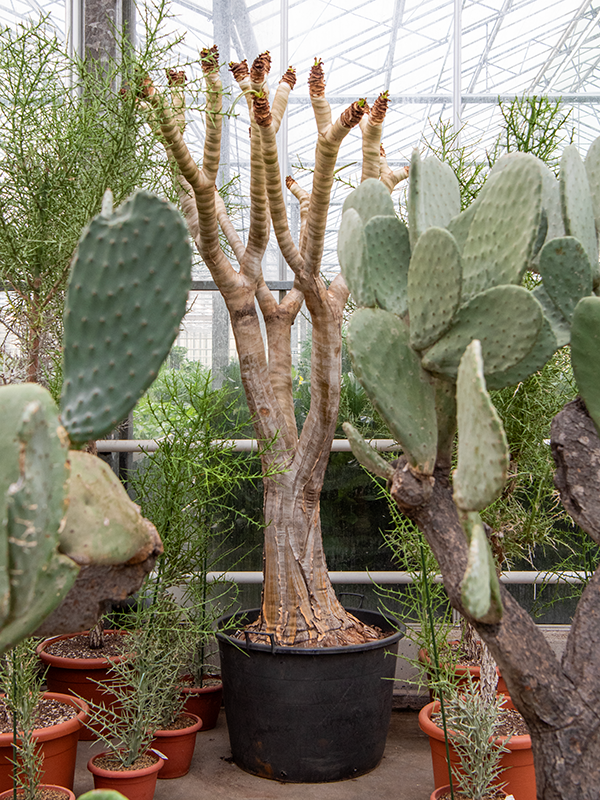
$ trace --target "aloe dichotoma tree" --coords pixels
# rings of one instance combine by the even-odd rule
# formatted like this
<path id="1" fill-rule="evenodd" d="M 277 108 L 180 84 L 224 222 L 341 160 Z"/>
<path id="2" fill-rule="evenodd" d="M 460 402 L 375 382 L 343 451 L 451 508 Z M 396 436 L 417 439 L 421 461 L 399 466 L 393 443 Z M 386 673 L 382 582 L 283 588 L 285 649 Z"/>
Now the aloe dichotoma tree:
<path id="1" fill-rule="evenodd" d="M 289 177 L 286 185 L 300 202 L 301 226 L 299 245 L 294 244 L 287 220 L 275 138 L 296 78 L 292 67 L 283 75 L 271 104 L 266 80 L 271 64 L 268 52 L 256 58 L 250 70 L 245 62 L 230 65 L 234 77 L 248 102 L 251 120 L 250 224 L 246 243 L 240 239 L 215 188 L 221 148 L 222 92 L 215 47 L 203 52 L 207 107 L 206 130 L 202 163 L 196 163 L 184 140 L 183 73 L 170 72 L 170 91 L 158 91 L 146 81 L 142 92 L 163 138 L 169 158 L 178 164 L 180 202 L 193 238 L 229 310 L 247 400 L 252 413 L 263 465 L 265 531 L 262 612 L 257 624 L 259 631 L 274 633 L 279 644 L 303 646 L 328 646 L 361 642 L 376 635 L 344 610 L 336 597 L 328 577 L 320 526 L 320 494 L 336 425 L 340 393 L 342 312 L 349 293 L 341 274 L 328 287 L 320 273 L 326 224 L 337 156 L 344 138 L 357 126 L 362 134 L 363 163 L 362 178 L 378 178 L 390 191 L 408 172 L 392 172 L 380 151 L 380 137 L 388 99 L 382 94 L 369 109 L 365 101 L 355 102 L 334 121 L 326 98 L 322 62 L 316 62 L 310 72 L 309 91 L 317 128 L 314 177 L 310 194 Z M 292 383 L 291 327 L 305 301 L 312 320 L 311 409 L 299 436 L 294 415 Z M 266 285 L 261 266 L 272 223 L 281 253 L 294 274 L 294 288 L 278 303 Z M 220 227 L 238 263 L 229 259 L 220 244 Z M 266 342 L 261 333 L 257 304 L 265 321 Z"/>

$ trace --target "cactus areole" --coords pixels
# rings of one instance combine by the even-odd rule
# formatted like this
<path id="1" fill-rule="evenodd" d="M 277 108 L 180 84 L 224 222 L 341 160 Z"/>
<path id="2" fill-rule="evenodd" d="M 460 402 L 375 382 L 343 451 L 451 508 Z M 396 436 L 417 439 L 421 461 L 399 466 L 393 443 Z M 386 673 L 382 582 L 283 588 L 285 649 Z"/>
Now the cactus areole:
<path id="1" fill-rule="evenodd" d="M 348 291 L 341 274 L 328 287 L 320 273 L 328 209 L 337 155 L 342 141 L 356 127 L 363 136 L 363 179 L 375 178 L 385 183 L 389 206 L 394 207 L 388 193 L 407 172 L 393 173 L 380 153 L 380 136 L 387 99 L 380 98 L 370 111 L 366 101 L 356 101 L 334 121 L 325 95 L 323 65 L 316 61 L 309 78 L 309 91 L 317 129 L 314 179 L 309 193 L 288 177 L 287 188 L 300 201 L 301 235 L 297 245 L 290 234 L 282 190 L 275 137 L 296 78 L 293 68 L 287 69 L 271 101 L 267 81 L 271 61 L 267 52 L 256 58 L 250 69 L 245 62 L 229 66 L 247 101 L 251 122 L 250 220 L 246 243 L 238 237 L 215 186 L 219 167 L 222 121 L 222 91 L 216 48 L 203 52 L 208 112 L 203 158 L 197 164 L 187 148 L 182 131 L 185 126 L 182 86 L 172 86 L 163 92 L 158 89 L 140 101 L 154 117 L 152 130 L 160 130 L 169 155 L 178 165 L 181 204 L 190 232 L 229 310 L 247 401 L 252 413 L 263 465 L 265 530 L 263 599 L 256 630 L 274 635 L 278 645 L 322 647 L 362 643 L 378 636 L 374 631 L 349 615 L 337 600 L 328 575 L 322 543 L 319 500 L 337 420 L 341 378 L 341 322 Z M 291 327 L 305 301 L 312 320 L 311 410 L 299 435 L 294 415 L 292 386 Z M 279 303 L 265 285 L 261 264 L 272 224 L 281 253 L 295 276 L 294 286 Z M 219 227 L 226 238 L 235 257 L 230 259 L 221 248 Z M 265 318 L 266 342 L 261 335 L 257 305 Z"/>

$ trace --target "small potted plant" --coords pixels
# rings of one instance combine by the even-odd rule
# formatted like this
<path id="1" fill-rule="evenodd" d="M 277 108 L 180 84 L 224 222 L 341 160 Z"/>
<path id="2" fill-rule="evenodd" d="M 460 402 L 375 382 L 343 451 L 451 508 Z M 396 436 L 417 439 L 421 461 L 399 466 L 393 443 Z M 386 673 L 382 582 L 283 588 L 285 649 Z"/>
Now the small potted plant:
<path id="1" fill-rule="evenodd" d="M 530 737 L 527 733 L 507 733 L 507 727 L 523 723 L 505 717 L 515 713 L 509 698 L 497 692 L 497 679 L 496 666 L 486 647 L 482 645 L 481 677 L 478 683 L 466 672 L 464 682 L 459 683 L 452 692 L 446 694 L 442 716 L 438 700 L 424 707 L 419 715 L 419 726 L 429 736 L 436 789 L 432 795 L 432 800 L 452 799 L 457 800 L 498 800 L 511 791 L 520 800 L 535 800 L 536 790 Z M 452 790 L 448 783 L 451 774 Z"/>
<path id="2" fill-rule="evenodd" d="M 22 800 L 41 800 L 46 796 L 44 792 L 50 788 L 67 798 L 75 799 L 72 790 L 79 730 L 86 715 L 87 706 L 80 700 L 56 693 L 40 692 L 43 679 L 33 640 L 25 639 L 0 659 L 0 679 L 4 693 L 0 698 L 0 706 L 3 726 L 8 729 L 0 735 L 0 785 L 3 792 L 12 797 L 14 789 Z"/>
<path id="3" fill-rule="evenodd" d="M 138 800 L 149 800 L 153 795 L 159 772 L 167 761 L 165 777 L 177 777 L 188 772 L 195 743 L 195 734 L 201 726 L 201 720 L 193 714 L 180 715 L 184 700 L 180 690 L 179 678 L 183 662 L 183 637 L 186 628 L 180 625 L 180 616 L 173 601 L 164 596 L 145 609 L 141 602 L 134 621 L 135 627 L 131 634 L 131 655 L 128 659 L 115 662 L 110 673 L 109 692 L 117 698 L 118 711 L 99 702 L 90 704 L 90 721 L 107 750 L 91 758 L 87 767 L 93 773 L 95 788 L 111 788 L 129 795 L 131 783 L 145 782 L 144 794 Z M 176 757 L 176 751 L 185 751 L 187 761 L 182 765 Z"/>

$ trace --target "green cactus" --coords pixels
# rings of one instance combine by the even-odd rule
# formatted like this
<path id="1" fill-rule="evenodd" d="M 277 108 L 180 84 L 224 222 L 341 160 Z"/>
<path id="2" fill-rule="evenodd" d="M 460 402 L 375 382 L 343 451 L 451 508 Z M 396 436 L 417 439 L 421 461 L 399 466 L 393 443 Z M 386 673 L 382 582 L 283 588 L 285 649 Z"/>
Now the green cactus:
<path id="1" fill-rule="evenodd" d="M 0 496 L 2 500 L 1 542 L 2 552 L 2 629 L 0 633 L 0 652 L 4 651 L 35 630 L 43 619 L 57 606 L 74 582 L 79 570 L 73 561 L 58 553 L 59 538 L 66 511 L 66 489 L 68 477 L 67 452 L 67 436 L 59 421 L 58 412 L 48 392 L 36 384 L 21 384 L 3 387 L 0 396 L 5 435 L 2 464 L 0 471 Z"/>
<path id="2" fill-rule="evenodd" d="M 383 184 L 379 181 L 375 179 L 367 179 L 354 191 L 346 198 L 343 207 L 343 216 L 350 209 L 354 209 L 359 215 L 364 224 L 373 216 L 395 216 L 395 211 L 394 204 L 389 193 Z"/>
<path id="3" fill-rule="evenodd" d="M 424 232 L 415 246 L 408 273 L 408 305 L 410 321 L 410 345 L 418 351 L 429 347 L 441 338 L 450 326 L 460 303 L 462 274 L 460 254 L 455 240 L 447 230 L 435 227 L 431 227 Z"/>
<path id="4" fill-rule="evenodd" d="M 410 178 L 408 198 L 408 210 L 410 241 L 411 247 L 414 248 L 420 236 L 429 227 L 446 227 L 454 217 L 460 213 L 461 205 L 458 181 L 452 169 L 446 164 L 433 157 L 421 160 L 418 150 L 413 150 L 410 168 Z"/>
<path id="5" fill-rule="evenodd" d="M 592 293 L 592 270 L 589 258 L 582 244 L 575 238 L 570 236 L 548 241 L 544 246 L 540 254 L 539 269 L 547 293 L 566 321 L 570 324 L 576 306 L 582 298 Z"/>
<path id="6" fill-rule="evenodd" d="M 574 374 L 580 394 L 600 436 L 600 297 L 591 296 L 582 298 L 575 309 L 571 329 L 571 358 Z"/>
<path id="7" fill-rule="evenodd" d="M 73 443 L 82 443 L 106 434 L 125 417 L 155 377 L 179 330 L 179 324 L 185 310 L 191 275 L 191 249 L 185 224 L 179 213 L 173 206 L 146 192 L 140 191 L 113 213 L 112 198 L 108 196 L 102 213 L 93 219 L 81 238 L 73 264 L 65 307 L 64 381 L 61 405 L 63 422 Z"/>
<path id="8" fill-rule="evenodd" d="M 600 283 L 600 268 L 598 262 L 598 246 L 593 201 L 585 167 L 576 148 L 572 145 L 565 148 L 561 159 L 560 174 L 560 197 L 565 233 L 578 239 L 588 255 L 592 269 L 592 278 L 595 289 Z"/>
<path id="9" fill-rule="evenodd" d="M 470 615 L 478 621 L 491 624 L 498 623 L 502 617 L 502 606 L 499 581 L 494 560 L 489 543 L 485 534 L 484 526 L 478 512 L 474 511 L 461 515 L 461 522 L 469 543 L 468 562 L 466 570 L 461 583 L 461 592 L 463 605 Z"/>
<path id="10" fill-rule="evenodd" d="M 437 427 L 434 389 L 430 378 L 421 366 L 419 358 L 409 344 L 409 333 L 405 324 L 394 314 L 376 308 L 358 310 L 351 319 L 348 332 L 348 346 L 357 376 L 392 432 L 404 449 L 411 463 L 425 474 L 432 475 L 437 449 Z"/>
<path id="11" fill-rule="evenodd" d="M 394 473 L 393 467 L 372 447 L 366 442 L 362 436 L 351 423 L 344 422 L 342 426 L 348 440 L 351 444 L 352 450 L 361 464 L 374 474 L 387 480 L 391 480 Z"/>
<path id="12" fill-rule="evenodd" d="M 570 339 L 570 325 L 551 299 L 543 284 L 538 284 L 532 291 L 533 295 L 542 307 L 545 319 L 550 326 L 556 340 L 556 347 L 559 348 L 569 343 Z"/>

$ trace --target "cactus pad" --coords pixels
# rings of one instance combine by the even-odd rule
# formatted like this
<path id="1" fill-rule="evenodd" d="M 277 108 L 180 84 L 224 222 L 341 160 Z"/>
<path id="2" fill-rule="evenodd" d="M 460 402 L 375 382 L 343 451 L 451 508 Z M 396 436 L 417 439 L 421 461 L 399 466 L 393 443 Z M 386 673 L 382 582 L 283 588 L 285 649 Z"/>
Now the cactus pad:
<path id="1" fill-rule="evenodd" d="M 460 192 L 458 181 L 450 166 L 434 157 L 421 160 L 418 150 L 414 150 L 411 161 L 409 178 L 408 209 L 410 241 L 413 248 L 423 232 L 430 227 L 446 227 L 452 218 L 459 214 L 461 209 Z"/>
<path id="2" fill-rule="evenodd" d="M 592 198 L 593 209 L 596 225 L 596 231 L 600 230 L 600 136 L 592 144 L 588 152 L 584 162 L 585 169 Z"/>
<path id="3" fill-rule="evenodd" d="M 407 312 L 407 280 L 410 258 L 410 250 L 409 235 L 405 223 L 394 216 L 375 216 L 368 221 L 364 228 L 366 244 L 364 271 L 365 281 L 373 289 L 377 304 L 383 309 L 402 316 Z"/>
<path id="4" fill-rule="evenodd" d="M 564 237 L 548 241 L 540 254 L 539 268 L 546 291 L 567 322 L 571 322 L 574 310 L 580 299 L 592 293 L 592 274 L 590 262 L 585 250 L 579 240 L 572 237 Z"/>
<path id="5" fill-rule="evenodd" d="M 60 538 L 60 551 L 81 565 L 97 564 L 112 565 L 125 563 L 132 560 L 141 561 L 153 552 L 157 538 L 150 522 L 141 516 L 138 506 L 131 501 L 118 478 L 104 461 L 88 453 L 71 450 L 69 457 L 71 464 L 71 475 L 69 483 L 69 504 L 64 526 Z"/>
<path id="6" fill-rule="evenodd" d="M 565 233 L 578 239 L 581 243 L 589 258 L 592 270 L 592 276 L 595 287 L 598 283 L 600 274 L 598 262 L 598 247 L 592 196 L 585 167 L 576 148 L 572 145 L 565 148 L 561 159 L 560 172 L 560 197 Z"/>
<path id="7" fill-rule="evenodd" d="M 427 374 L 422 370 L 418 356 L 409 346 L 409 336 L 407 327 L 397 316 L 381 309 L 360 309 L 354 313 L 350 321 L 348 336 L 348 346 L 356 374 L 377 409 L 385 420 L 393 435 L 403 448 L 411 464 L 427 475 L 431 475 L 435 464 L 437 449 L 437 429 L 434 390 Z"/>
<path id="8" fill-rule="evenodd" d="M 355 457 L 363 467 L 372 473 L 386 480 L 391 480 L 394 474 L 394 469 L 389 462 L 382 457 L 379 452 L 369 445 L 355 427 L 348 422 L 344 422 L 342 427 L 350 444 L 353 453 Z"/>
<path id="9" fill-rule="evenodd" d="M 361 183 L 359 187 L 352 192 L 346 199 L 343 206 L 343 215 L 349 209 L 355 209 L 365 224 L 372 216 L 395 216 L 395 211 L 394 204 L 389 192 L 384 185 L 378 179 L 367 179 Z"/>
<path id="10" fill-rule="evenodd" d="M 484 377 L 481 343 L 475 339 L 466 349 L 459 366 L 456 390 L 458 436 L 458 458 L 457 467 L 453 474 L 454 502 L 463 511 L 480 511 L 496 500 L 501 493 L 506 481 L 509 459 L 508 446 L 501 420 L 488 394 Z"/>
<path id="11" fill-rule="evenodd" d="M 500 591 L 500 587 L 490 546 L 486 536 L 483 524 L 477 512 L 471 512 L 463 516 L 461 521 L 469 542 L 468 564 L 461 585 L 462 602 L 468 613 L 478 621 L 490 624 L 498 623 L 501 619 L 503 614 Z"/>
<path id="12" fill-rule="evenodd" d="M 569 343 L 570 339 L 570 326 L 565 319 L 548 294 L 543 284 L 540 284 L 532 290 L 532 294 L 540 304 L 543 310 L 544 316 L 549 323 L 559 348 Z"/>
<path id="13" fill-rule="evenodd" d="M 64 379 L 62 403 L 62 418 L 72 442 L 80 443 L 106 434 L 127 415 L 143 392 L 153 381 L 177 334 L 185 309 L 191 274 L 191 251 L 186 225 L 175 207 L 141 190 L 113 213 L 103 213 L 93 219 L 81 238 L 73 264 L 65 307 Z"/>
<path id="14" fill-rule="evenodd" d="M 342 273 L 354 302 L 360 307 L 376 307 L 374 288 L 366 278 L 366 265 L 367 259 L 363 220 L 354 208 L 348 208 L 343 214 L 338 237 L 337 253 Z"/>
<path id="15" fill-rule="evenodd" d="M 573 317 L 571 329 L 571 357 L 574 374 L 580 394 L 600 436 L 600 297 L 591 296 L 582 299 L 576 307 Z"/>
<path id="16" fill-rule="evenodd" d="M 75 580 L 79 569 L 71 560 L 57 553 L 59 533 L 66 512 L 67 436 L 58 421 L 58 412 L 48 392 L 41 387 L 28 384 L 4 387 L 0 397 L 8 432 L 1 474 L 3 504 L 2 535 L 5 564 L 8 570 L 10 596 L 7 604 L 5 591 L 3 598 L 3 628 L 0 634 L 0 650 L 4 650 L 35 630 L 44 617 L 56 607 Z"/>
<path id="17" fill-rule="evenodd" d="M 513 366 L 500 372 L 488 374 L 485 379 L 488 389 L 495 390 L 516 384 L 525 380 L 534 373 L 540 371 L 558 348 L 558 343 L 551 324 L 544 315 L 541 327 L 533 347 L 523 359 Z"/>
<path id="18" fill-rule="evenodd" d="M 435 343 L 449 327 L 460 303 L 461 289 L 461 260 L 457 245 L 453 237 L 446 229 L 431 227 L 423 233 L 414 249 L 408 273 L 408 304 L 410 323 L 410 345 L 418 350 L 424 349 Z"/>
<path id="19" fill-rule="evenodd" d="M 423 355 L 422 365 L 435 374 L 451 378 L 456 378 L 460 360 L 466 348 L 475 337 L 481 341 L 485 375 L 505 371 L 523 359 L 534 346 L 543 322 L 543 313 L 540 305 L 524 287 L 507 285 L 494 287 L 474 297 L 458 311 L 448 332 Z"/>
<path id="20" fill-rule="evenodd" d="M 540 227 L 542 184 L 541 173 L 536 161 L 525 157 L 512 159 L 505 168 L 494 176 L 494 181 L 479 203 L 463 251 L 463 298 L 469 298 L 491 287 L 506 284 L 519 284 L 530 260 Z"/>

